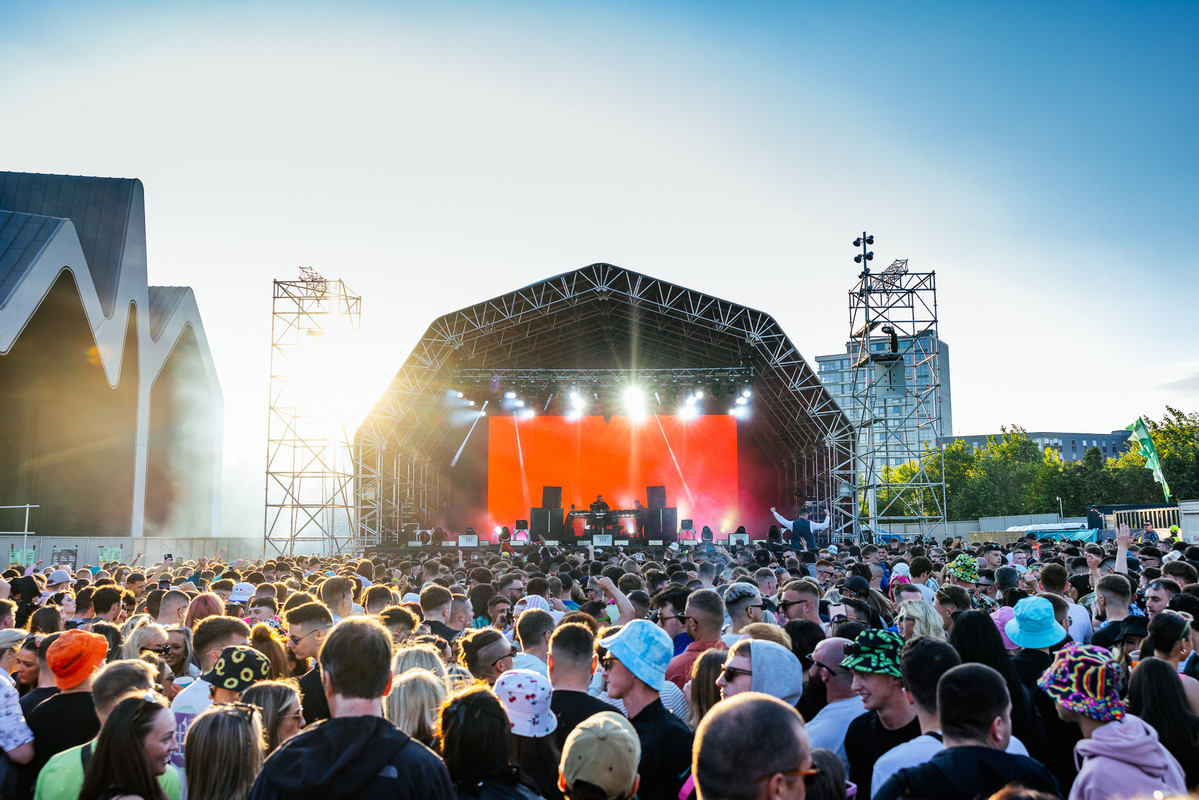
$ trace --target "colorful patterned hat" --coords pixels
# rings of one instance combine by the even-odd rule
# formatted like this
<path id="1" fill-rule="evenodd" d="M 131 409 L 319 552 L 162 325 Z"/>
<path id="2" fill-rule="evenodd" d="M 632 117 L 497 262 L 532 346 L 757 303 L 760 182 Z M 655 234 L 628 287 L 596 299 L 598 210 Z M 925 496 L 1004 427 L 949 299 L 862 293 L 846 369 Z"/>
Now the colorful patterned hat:
<path id="1" fill-rule="evenodd" d="M 557 719 L 551 708 L 553 688 L 548 679 L 536 672 L 526 669 L 514 669 L 503 673 L 495 682 L 494 689 L 509 719 L 512 733 L 521 736 L 536 738 L 547 736 L 557 728 Z"/>
<path id="2" fill-rule="evenodd" d="M 905 641 L 897 634 L 886 630 L 868 629 L 859 634 L 853 643 L 844 647 L 845 656 L 841 663 L 842 667 L 859 672 L 883 674 L 898 678 L 902 677 L 900 665 L 900 653 Z"/>
<path id="3" fill-rule="evenodd" d="M 269 659 L 256 649 L 246 646 L 231 646 L 223 649 L 220 655 L 210 670 L 202 674 L 201 678 L 212 686 L 239 693 L 243 692 L 257 682 L 269 679 L 271 667 Z"/>
<path id="4" fill-rule="evenodd" d="M 1118 694 L 1122 670 L 1108 649 L 1093 645 L 1081 645 L 1071 644 L 1060 650 L 1051 665 L 1036 682 L 1055 702 L 1066 708 L 1101 722 L 1118 721 L 1124 716 L 1125 708 Z"/>
<path id="5" fill-rule="evenodd" d="M 947 570 L 948 574 L 953 577 L 965 582 L 974 584 L 978 582 L 978 568 L 977 561 L 974 557 L 967 554 L 960 554 L 948 565 Z"/>

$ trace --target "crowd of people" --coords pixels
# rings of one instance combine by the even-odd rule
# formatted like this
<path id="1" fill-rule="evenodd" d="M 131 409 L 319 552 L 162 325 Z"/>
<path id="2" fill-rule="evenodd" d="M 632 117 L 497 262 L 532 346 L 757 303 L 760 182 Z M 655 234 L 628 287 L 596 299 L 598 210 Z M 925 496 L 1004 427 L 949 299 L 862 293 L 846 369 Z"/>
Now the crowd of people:
<path id="1" fill-rule="evenodd" d="M 174 562 L 9 568 L 0 587 L 0 796 L 25 800 L 231 800 L 277 798 L 443 798 L 585 800 L 993 798 L 1023 800 L 1185 796 L 1199 781 L 1199 547 L 1122 531 L 1100 544 L 1025 538 L 1012 543 L 909 542 L 817 544 L 799 519 L 794 544 L 596 549 L 584 546 L 422 550 L 390 558 L 312 557 Z"/>

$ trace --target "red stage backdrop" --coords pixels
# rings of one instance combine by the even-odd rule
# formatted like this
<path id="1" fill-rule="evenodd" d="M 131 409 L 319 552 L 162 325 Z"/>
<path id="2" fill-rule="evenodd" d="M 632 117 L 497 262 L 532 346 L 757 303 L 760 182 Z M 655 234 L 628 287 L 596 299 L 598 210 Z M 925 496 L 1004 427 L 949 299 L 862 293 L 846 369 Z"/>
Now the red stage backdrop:
<path id="1" fill-rule="evenodd" d="M 635 422 L 626 417 L 584 417 L 576 421 L 559 415 L 530 418 L 488 417 L 488 510 L 491 526 L 512 525 L 515 520 L 528 518 L 529 508 L 540 506 L 542 486 L 561 486 L 563 507 L 587 508 L 600 493 L 612 509 L 633 508 L 634 498 L 646 504 L 646 486 L 665 485 L 668 506 L 678 506 L 678 520 L 692 518 L 698 528 L 706 524 L 718 531 L 737 524 L 738 482 L 737 420 L 730 415 L 710 415 L 688 420 L 662 415 Z"/>

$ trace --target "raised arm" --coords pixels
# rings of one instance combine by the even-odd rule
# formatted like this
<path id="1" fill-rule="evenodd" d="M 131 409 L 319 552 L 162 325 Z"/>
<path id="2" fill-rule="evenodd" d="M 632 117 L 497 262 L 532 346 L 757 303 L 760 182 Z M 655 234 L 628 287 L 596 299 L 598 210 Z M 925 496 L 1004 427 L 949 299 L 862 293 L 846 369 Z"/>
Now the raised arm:
<path id="1" fill-rule="evenodd" d="M 831 514 L 826 514 L 825 519 L 822 523 L 810 522 L 810 527 L 813 532 L 822 531 L 828 528 L 831 522 Z"/>
<path id="2" fill-rule="evenodd" d="M 769 509 L 779 525 L 784 526 L 789 530 L 793 527 L 793 521 L 785 518 L 778 513 L 773 506 Z"/>

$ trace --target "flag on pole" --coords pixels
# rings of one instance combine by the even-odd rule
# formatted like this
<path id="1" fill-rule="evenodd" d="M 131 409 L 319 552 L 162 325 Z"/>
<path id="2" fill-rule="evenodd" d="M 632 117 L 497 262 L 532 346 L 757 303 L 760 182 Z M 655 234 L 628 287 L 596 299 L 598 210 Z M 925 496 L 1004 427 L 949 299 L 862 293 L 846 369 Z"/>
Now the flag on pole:
<path id="1" fill-rule="evenodd" d="M 1153 472 L 1155 480 L 1162 485 L 1167 503 L 1170 498 L 1170 491 L 1166 480 L 1163 474 L 1160 462 L 1149 431 L 1142 418 L 1138 418 L 1135 422 L 1125 428 L 1131 432 L 1131 436 L 1139 445 L 1141 454 L 1146 460 L 1145 467 Z"/>

